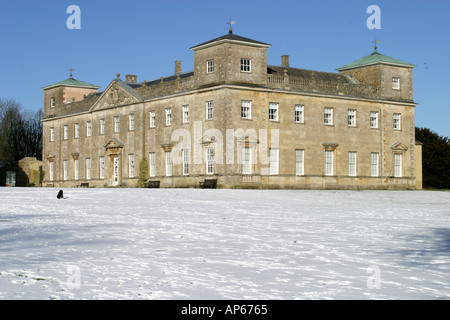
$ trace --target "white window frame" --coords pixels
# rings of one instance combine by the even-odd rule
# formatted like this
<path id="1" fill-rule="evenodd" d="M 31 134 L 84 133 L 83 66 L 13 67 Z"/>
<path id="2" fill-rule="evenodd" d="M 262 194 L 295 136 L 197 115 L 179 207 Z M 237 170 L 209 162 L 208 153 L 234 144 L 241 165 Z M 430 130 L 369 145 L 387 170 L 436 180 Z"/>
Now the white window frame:
<path id="1" fill-rule="evenodd" d="M 377 152 L 372 152 L 371 155 L 371 176 L 374 177 L 378 177 L 379 175 L 379 153 Z"/>
<path id="2" fill-rule="evenodd" d="M 54 140 L 54 129 L 52 126 L 50 129 L 50 141 L 53 142 Z"/>
<path id="3" fill-rule="evenodd" d="M 156 175 L 156 153 L 154 152 L 150 152 L 149 155 L 149 176 L 151 177 L 155 177 Z"/>
<path id="4" fill-rule="evenodd" d="M 214 59 L 211 59 L 206 61 L 206 72 L 207 74 L 214 73 Z"/>
<path id="5" fill-rule="evenodd" d="M 86 164 L 86 169 L 85 167 L 86 173 L 86 179 L 89 180 L 91 179 L 91 160 L 90 158 L 86 158 L 85 162 Z"/>
<path id="6" fill-rule="evenodd" d="M 371 111 L 370 114 L 370 128 L 376 129 L 379 128 L 378 121 L 379 112 L 377 111 Z"/>
<path id="7" fill-rule="evenodd" d="M 51 102 L 50 104 L 52 109 L 53 108 L 55 107 L 55 99 L 56 98 L 52 97 L 50 102 Z"/>
<path id="8" fill-rule="evenodd" d="M 294 112 L 294 119 L 295 123 L 304 123 L 304 105 L 295 105 Z"/>
<path id="9" fill-rule="evenodd" d="M 114 116 L 114 132 L 117 133 L 120 131 L 120 117 L 118 116 Z"/>
<path id="10" fill-rule="evenodd" d="M 356 109 L 348 109 L 347 120 L 349 128 L 350 127 L 356 127 Z"/>
<path id="11" fill-rule="evenodd" d="M 104 118 L 100 119 L 100 133 L 101 135 L 105 134 L 105 129 L 106 123 Z"/>
<path id="12" fill-rule="evenodd" d="M 189 166 L 190 160 L 189 149 L 182 149 L 182 165 L 183 175 L 189 175 Z"/>
<path id="13" fill-rule="evenodd" d="M 68 162 L 67 160 L 63 160 L 63 180 L 66 181 L 68 180 Z"/>
<path id="14" fill-rule="evenodd" d="M 394 113 L 393 116 L 393 129 L 396 130 L 401 130 L 401 114 L 399 113 Z"/>
<path id="15" fill-rule="evenodd" d="M 303 149 L 295 149 L 295 175 L 300 176 L 306 175 L 305 174 L 305 150 Z"/>
<path id="16" fill-rule="evenodd" d="M 172 108 L 166 108 L 165 110 L 166 122 L 166 126 L 171 126 L 172 124 Z"/>
<path id="17" fill-rule="evenodd" d="M 252 150 L 250 147 L 246 146 L 245 146 L 241 148 L 241 173 L 244 174 L 252 174 Z"/>
<path id="18" fill-rule="evenodd" d="M 206 120 L 212 120 L 213 118 L 213 110 L 214 106 L 213 101 L 207 101 L 206 104 Z"/>
<path id="19" fill-rule="evenodd" d="M 86 124 L 86 135 L 87 137 L 91 137 L 92 133 L 92 125 L 91 121 L 87 121 Z"/>
<path id="20" fill-rule="evenodd" d="M 134 178 L 135 171 L 134 154 L 129 154 L 128 159 L 129 172 L 128 174 L 129 178 Z"/>
<path id="21" fill-rule="evenodd" d="M 398 77 L 392 77 L 392 89 L 395 90 L 400 90 L 400 78 Z"/>
<path id="22" fill-rule="evenodd" d="M 333 108 L 331 107 L 325 107 L 324 110 L 324 125 L 333 125 Z"/>
<path id="23" fill-rule="evenodd" d="M 394 153 L 394 177 L 399 178 L 403 177 L 402 176 L 402 158 L 403 158 L 401 153 Z"/>
<path id="24" fill-rule="evenodd" d="M 79 138 L 79 130 L 80 126 L 79 128 L 79 123 L 75 123 L 74 128 L 74 138 L 77 139 Z"/>
<path id="25" fill-rule="evenodd" d="M 49 164 L 49 179 L 50 181 L 54 181 L 54 161 L 50 161 Z"/>
<path id="26" fill-rule="evenodd" d="M 134 113 L 130 113 L 132 114 L 129 114 L 129 129 L 130 131 L 134 131 L 135 127 L 135 117 Z"/>
<path id="27" fill-rule="evenodd" d="M 279 104 L 277 103 L 270 102 L 269 105 L 269 121 L 273 121 L 275 122 L 279 121 Z"/>
<path id="28" fill-rule="evenodd" d="M 333 176 L 334 174 L 334 151 L 332 150 L 325 150 L 325 162 L 324 175 L 327 176 Z"/>
<path id="29" fill-rule="evenodd" d="M 100 179 L 104 179 L 105 175 L 104 176 L 105 172 L 105 158 L 106 157 L 103 156 L 99 157 L 99 177 Z"/>
<path id="30" fill-rule="evenodd" d="M 209 174 L 214 174 L 214 148 L 212 147 L 207 147 L 206 150 L 206 174 L 211 175 Z"/>
<path id="31" fill-rule="evenodd" d="M 241 72 L 245 72 L 250 73 L 251 71 L 251 59 L 247 58 L 241 58 L 240 69 Z"/>
<path id="32" fill-rule="evenodd" d="M 63 128 L 63 139 L 66 140 L 68 139 L 68 125 L 64 125 Z"/>
<path id="33" fill-rule="evenodd" d="M 172 151 L 167 151 L 165 152 L 166 164 L 166 176 L 172 176 Z"/>
<path id="34" fill-rule="evenodd" d="M 269 174 L 272 175 L 278 175 L 279 173 L 279 149 L 277 148 L 270 148 L 269 151 Z"/>
<path id="35" fill-rule="evenodd" d="M 182 108 L 183 117 L 182 119 L 184 120 L 182 120 L 184 124 L 187 123 L 189 123 L 189 105 L 183 105 Z"/>
<path id="36" fill-rule="evenodd" d="M 74 161 L 74 178 L 75 180 L 79 180 L 79 161 L 80 160 L 76 159 Z"/>
<path id="37" fill-rule="evenodd" d="M 150 128 L 155 128 L 156 124 L 156 112 L 153 110 L 149 112 L 150 118 L 149 124 Z"/>
<path id="38" fill-rule="evenodd" d="M 304 149 L 295 149 L 295 174 L 298 176 L 304 175 Z"/>
<path id="39" fill-rule="evenodd" d="M 351 176 L 357 176 L 357 152 L 353 151 L 349 151 L 348 154 L 348 175 Z"/>
<path id="40" fill-rule="evenodd" d="M 248 100 L 242 100 L 241 103 L 241 119 L 251 119 L 252 105 L 252 101 Z"/>

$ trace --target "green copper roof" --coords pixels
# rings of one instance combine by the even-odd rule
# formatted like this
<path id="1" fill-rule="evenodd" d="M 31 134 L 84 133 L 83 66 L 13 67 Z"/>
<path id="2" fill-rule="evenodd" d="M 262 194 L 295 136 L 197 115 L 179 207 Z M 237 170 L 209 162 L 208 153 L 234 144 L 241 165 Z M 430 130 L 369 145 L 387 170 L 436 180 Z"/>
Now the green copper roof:
<path id="1" fill-rule="evenodd" d="M 375 50 L 372 54 L 369 55 L 357 60 L 343 66 L 335 70 L 339 71 L 358 67 L 371 65 L 376 64 L 386 64 L 412 68 L 416 66 L 415 65 L 396 59 L 389 57 L 379 53 Z"/>
<path id="2" fill-rule="evenodd" d="M 42 88 L 43 90 L 47 89 L 60 86 L 82 87 L 85 88 L 99 89 L 100 87 L 89 83 L 74 79 L 75 78 L 71 77 L 67 79 L 51 85 Z"/>

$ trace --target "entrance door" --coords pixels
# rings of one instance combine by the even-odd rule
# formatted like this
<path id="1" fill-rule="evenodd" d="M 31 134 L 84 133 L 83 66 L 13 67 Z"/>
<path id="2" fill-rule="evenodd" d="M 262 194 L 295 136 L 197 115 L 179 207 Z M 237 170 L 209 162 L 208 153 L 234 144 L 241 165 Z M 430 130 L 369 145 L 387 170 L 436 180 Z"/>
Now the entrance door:
<path id="1" fill-rule="evenodd" d="M 113 162 L 113 185 L 116 186 L 118 185 L 119 169 L 119 159 L 118 157 L 114 157 Z"/>

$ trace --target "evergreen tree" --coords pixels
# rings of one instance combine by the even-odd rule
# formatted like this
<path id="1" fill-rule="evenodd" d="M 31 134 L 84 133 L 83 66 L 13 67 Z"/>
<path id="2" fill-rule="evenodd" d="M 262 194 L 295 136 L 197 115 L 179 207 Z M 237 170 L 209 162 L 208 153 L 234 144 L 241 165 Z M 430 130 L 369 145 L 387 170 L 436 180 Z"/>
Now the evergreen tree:
<path id="1" fill-rule="evenodd" d="M 141 188 L 145 188 L 148 180 L 149 178 L 148 163 L 145 157 L 140 161 L 139 166 L 139 173 L 138 186 Z"/>
<path id="2" fill-rule="evenodd" d="M 416 128 L 416 140 L 423 142 L 422 151 L 423 177 L 423 188 L 450 189 L 450 142 L 448 137 L 442 137 L 429 129 L 425 128 Z"/>

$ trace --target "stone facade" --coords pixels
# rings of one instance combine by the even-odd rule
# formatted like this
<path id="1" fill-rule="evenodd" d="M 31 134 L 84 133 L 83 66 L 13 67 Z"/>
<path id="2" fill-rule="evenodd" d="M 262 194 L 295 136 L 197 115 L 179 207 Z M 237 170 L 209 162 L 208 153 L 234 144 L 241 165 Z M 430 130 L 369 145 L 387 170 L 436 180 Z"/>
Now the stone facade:
<path id="1" fill-rule="evenodd" d="M 118 186 L 137 187 L 140 161 L 146 157 L 149 164 L 150 181 L 158 181 L 161 187 L 197 187 L 207 180 L 217 180 L 218 186 L 226 188 L 276 188 L 415 189 L 418 166 L 416 151 L 414 116 L 415 103 L 412 94 L 412 66 L 380 61 L 374 64 L 353 66 L 336 73 L 314 71 L 289 67 L 289 56 L 283 56 L 281 66 L 267 66 L 267 54 L 268 44 L 235 35 L 231 33 L 191 48 L 194 52 L 194 71 L 182 73 L 180 60 L 175 62 L 175 75 L 150 81 L 137 82 L 137 75 L 126 75 L 124 82 L 117 76 L 103 92 L 97 92 L 98 87 L 71 83 L 45 87 L 43 133 L 44 185 L 63 187 L 86 186 L 103 187 Z M 399 88 L 393 89 L 393 78 L 398 78 Z M 69 92 L 71 101 L 65 98 Z"/>
<path id="2" fill-rule="evenodd" d="M 26 157 L 18 161 L 16 165 L 0 167 L 0 186 L 22 187 L 29 186 L 41 186 L 41 168 L 44 162 L 38 160 L 34 157 Z"/>

